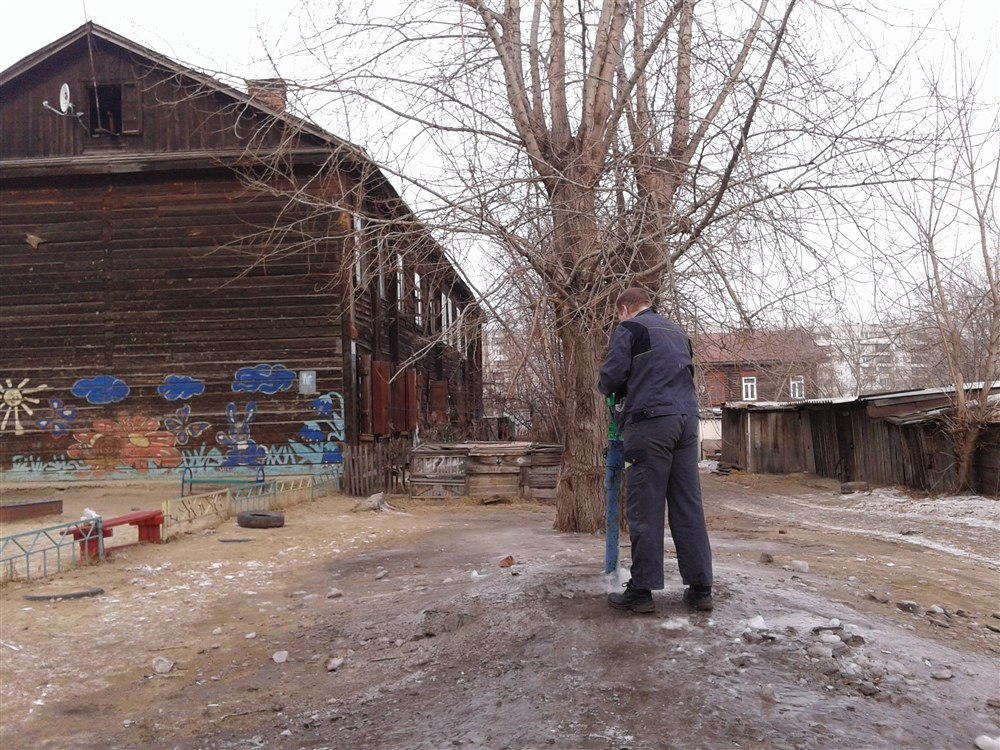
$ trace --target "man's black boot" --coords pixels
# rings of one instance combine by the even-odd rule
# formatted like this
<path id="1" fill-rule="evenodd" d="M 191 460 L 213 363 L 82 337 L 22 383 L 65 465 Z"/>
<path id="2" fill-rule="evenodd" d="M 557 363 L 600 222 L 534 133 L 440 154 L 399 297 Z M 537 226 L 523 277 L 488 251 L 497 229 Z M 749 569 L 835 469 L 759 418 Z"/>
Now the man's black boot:
<path id="1" fill-rule="evenodd" d="M 637 613 L 652 613 L 656 610 L 650 589 L 642 589 L 635 586 L 630 579 L 624 586 L 624 594 L 613 593 L 608 595 L 608 602 L 613 608 L 631 611 Z"/>
<path id="2" fill-rule="evenodd" d="M 688 587 L 684 593 L 684 601 L 693 609 L 697 611 L 712 611 L 714 607 L 711 590 L 711 587 Z"/>

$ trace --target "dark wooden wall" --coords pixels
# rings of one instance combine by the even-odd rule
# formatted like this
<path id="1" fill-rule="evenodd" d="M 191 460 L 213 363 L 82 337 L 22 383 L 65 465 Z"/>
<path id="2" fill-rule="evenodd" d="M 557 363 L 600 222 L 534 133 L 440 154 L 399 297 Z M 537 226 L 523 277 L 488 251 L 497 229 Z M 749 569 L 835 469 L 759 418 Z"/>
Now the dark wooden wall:
<path id="1" fill-rule="evenodd" d="M 412 436 L 418 427 L 435 437 L 469 437 L 482 413 L 482 393 L 480 325 L 477 321 L 467 336 L 442 336 L 441 295 L 447 296 L 456 310 L 468 308 L 467 315 L 476 322 L 478 315 L 472 296 L 440 248 L 422 229 L 405 222 L 382 219 L 389 211 L 377 201 L 365 201 L 360 209 L 367 222 L 361 241 L 348 251 L 359 254 L 360 275 L 351 270 L 353 307 L 350 329 L 355 333 L 356 356 L 352 415 L 350 431 L 355 440 L 366 441 Z M 419 276 L 422 316 L 418 325 L 416 314 L 416 280 Z M 397 256 L 402 255 L 402 284 Z"/>
<path id="2" fill-rule="evenodd" d="M 207 88 L 193 80 L 153 66 L 141 57 L 94 37 L 93 64 L 86 39 L 82 39 L 59 54 L 43 61 L 27 75 L 18 77 L 2 88 L 3 105 L 0 109 L 0 159 L 98 155 L 104 153 L 129 154 L 152 154 L 230 150 L 279 144 L 285 134 L 283 124 L 234 99 Z M 137 135 L 94 136 L 89 130 L 88 88 L 96 81 L 102 83 L 134 83 L 140 100 L 141 110 Z M 84 114 L 80 124 L 72 117 L 61 117 L 42 105 L 45 100 L 58 110 L 60 85 L 67 82 L 75 108 Z"/>
<path id="3" fill-rule="evenodd" d="M 97 36 L 79 38 L 4 79 L 0 93 L 0 255 L 3 271 L 0 292 L 3 356 L 0 390 L 12 403 L 0 408 L 0 468 L 58 476 L 124 469 L 216 468 L 220 458 L 284 469 L 334 460 L 341 444 L 406 436 L 436 420 L 460 428 L 481 414 L 481 351 L 478 328 L 458 352 L 455 343 L 434 345 L 415 364 L 403 365 L 440 333 L 440 293 L 462 306 L 474 306 L 473 297 L 441 250 L 372 165 L 355 149 L 249 105 L 243 97 L 126 45 Z M 117 135 L 92 132 L 88 89 L 95 84 L 133 86 L 139 101 L 131 128 Z M 318 189 L 326 207 L 313 215 L 293 207 L 286 188 L 322 167 L 325 182 Z M 359 239 L 365 273 L 352 280 L 354 214 L 366 217 L 369 226 Z M 81 119 L 55 114 L 61 83 L 67 83 Z M 423 325 L 415 325 L 413 273 L 422 276 Z M 377 236 L 383 236 L 385 297 L 378 290 Z M 316 372 L 316 393 L 299 393 L 301 371 Z M 174 376 L 200 392 L 172 399 Z M 234 169 L 276 189 L 249 189 Z M 401 295 L 397 278 L 396 252 L 405 256 Z M 108 394 L 86 389 L 96 383 L 110 386 Z M 267 153 L 286 155 L 270 166 L 265 161 Z"/>
<path id="4" fill-rule="evenodd" d="M 21 414 L 25 435 L 13 436 L 10 423 L 0 442 L 0 462 L 9 467 L 13 456 L 60 456 L 73 435 L 54 436 L 34 423 L 51 416 L 50 397 L 78 410 L 69 427 L 92 424 L 95 419 L 156 418 L 159 432 L 182 405 L 190 407 L 190 422 L 208 422 L 212 426 L 186 445 L 188 451 L 218 447 L 217 434 L 229 430 L 228 404 L 244 416 L 248 401 L 257 404 L 250 435 L 261 446 L 283 445 L 309 421 L 321 421 L 312 402 L 321 394 L 344 391 L 341 303 L 335 282 L 343 241 L 335 240 L 257 265 L 262 255 L 281 249 L 279 241 L 268 230 L 285 204 L 278 198 L 247 196 L 233 173 L 97 177 L 2 186 L 0 226 L 0 317 L 3 339 L 3 376 L 14 386 L 26 379 L 25 389 L 46 384 L 32 415 Z M 77 381 L 106 376 L 127 384 L 128 396 L 108 404 L 93 404 L 71 392 Z M 205 386 L 196 398 L 168 401 L 159 390 L 168 374 L 193 378 Z M 236 371 L 258 365 L 272 366 L 275 379 L 258 391 L 252 381 L 234 388 Z M 298 395 L 298 371 L 315 370 L 318 394 Z M 244 239 L 256 229 L 263 233 L 253 242 Z"/>
<path id="5" fill-rule="evenodd" d="M 720 406 L 723 401 L 743 401 L 742 378 L 746 376 L 757 377 L 757 401 L 791 401 L 789 378 L 795 376 L 804 376 L 805 398 L 809 399 L 818 397 L 817 364 L 810 362 L 790 362 L 755 365 L 742 365 L 706 363 L 697 365 L 696 382 L 705 388 L 701 395 L 702 406 Z M 719 376 L 725 381 L 725 392 L 722 401 L 707 402 L 713 394 L 712 383 Z"/>

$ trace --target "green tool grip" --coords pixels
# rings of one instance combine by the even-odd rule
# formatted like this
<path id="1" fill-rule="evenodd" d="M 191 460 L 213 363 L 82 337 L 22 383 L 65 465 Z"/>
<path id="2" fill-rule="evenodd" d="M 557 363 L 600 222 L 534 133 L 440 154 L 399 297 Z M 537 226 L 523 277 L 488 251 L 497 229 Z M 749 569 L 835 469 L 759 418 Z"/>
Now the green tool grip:
<path id="1" fill-rule="evenodd" d="M 608 440 L 622 440 L 622 434 L 615 417 L 616 398 L 615 394 L 611 394 L 606 397 L 606 403 L 609 409 L 610 415 L 608 430 Z"/>

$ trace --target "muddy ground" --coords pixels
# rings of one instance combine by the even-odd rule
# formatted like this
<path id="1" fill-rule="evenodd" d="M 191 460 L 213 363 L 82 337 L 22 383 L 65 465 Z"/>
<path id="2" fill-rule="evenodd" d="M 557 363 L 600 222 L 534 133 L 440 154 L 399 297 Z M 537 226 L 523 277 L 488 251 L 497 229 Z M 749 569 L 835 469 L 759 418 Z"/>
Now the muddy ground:
<path id="1" fill-rule="evenodd" d="M 582 748 L 729 749 L 974 748 L 976 736 L 1000 733 L 1000 577 L 997 560 L 999 504 L 985 499 L 914 500 L 892 491 L 842 497 L 833 482 L 799 477 L 733 476 L 703 477 L 716 566 L 716 611 L 707 615 L 686 610 L 668 541 L 668 583 L 653 615 L 629 615 L 607 607 L 602 537 L 555 533 L 551 505 L 393 499 L 401 512 L 351 513 L 354 500 L 334 495 L 287 509 L 282 529 L 248 530 L 230 522 L 162 544 L 120 549 L 107 561 L 42 582 L 9 584 L 0 589 L 0 746 L 7 748 Z M 114 486 L 61 490 L 71 518 L 82 500 L 103 502 L 107 516 L 177 495 L 175 486 L 153 485 L 125 492 Z M 29 602 L 24 595 L 69 593 L 96 586 L 105 594 L 91 598 Z"/>

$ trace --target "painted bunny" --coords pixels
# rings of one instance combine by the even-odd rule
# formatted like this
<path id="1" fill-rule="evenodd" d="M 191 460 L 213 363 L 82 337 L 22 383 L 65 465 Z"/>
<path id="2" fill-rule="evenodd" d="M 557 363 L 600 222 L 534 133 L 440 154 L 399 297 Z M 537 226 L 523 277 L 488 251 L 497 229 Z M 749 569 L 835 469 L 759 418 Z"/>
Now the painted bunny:
<path id="1" fill-rule="evenodd" d="M 263 460 L 266 450 L 263 446 L 258 446 L 250 437 L 250 426 L 256 414 L 256 403 L 252 401 L 247 404 L 243 415 L 238 415 L 236 405 L 232 403 L 227 404 L 227 418 L 229 425 L 228 432 L 219 432 L 216 439 L 219 444 L 229 449 L 224 465 L 230 466 L 249 465 L 259 465 Z"/>

